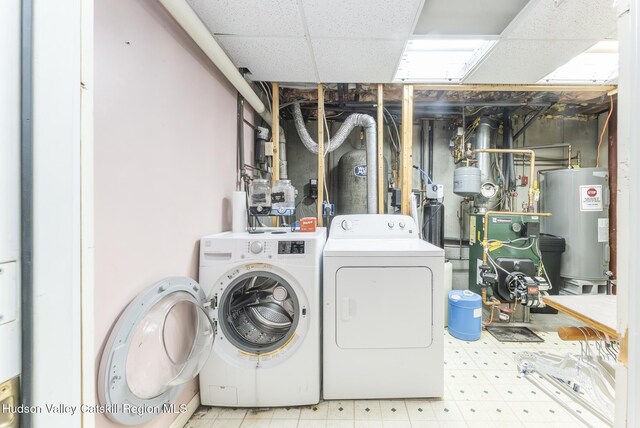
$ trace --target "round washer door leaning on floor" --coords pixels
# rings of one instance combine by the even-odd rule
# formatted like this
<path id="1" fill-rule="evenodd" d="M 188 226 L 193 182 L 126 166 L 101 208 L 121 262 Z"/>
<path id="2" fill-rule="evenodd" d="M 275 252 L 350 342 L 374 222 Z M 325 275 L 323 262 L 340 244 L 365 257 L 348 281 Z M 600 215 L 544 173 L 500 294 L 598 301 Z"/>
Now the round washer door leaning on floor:
<path id="1" fill-rule="evenodd" d="M 98 398 L 101 406 L 106 406 L 106 416 L 113 421 L 125 425 L 136 425 L 146 422 L 162 412 L 172 411 L 171 404 L 187 382 L 196 377 L 210 354 L 216 334 L 217 314 L 198 282 L 186 277 L 169 277 L 153 285 L 137 296 L 126 308 L 118 319 L 111 332 L 101 359 L 98 376 Z"/>

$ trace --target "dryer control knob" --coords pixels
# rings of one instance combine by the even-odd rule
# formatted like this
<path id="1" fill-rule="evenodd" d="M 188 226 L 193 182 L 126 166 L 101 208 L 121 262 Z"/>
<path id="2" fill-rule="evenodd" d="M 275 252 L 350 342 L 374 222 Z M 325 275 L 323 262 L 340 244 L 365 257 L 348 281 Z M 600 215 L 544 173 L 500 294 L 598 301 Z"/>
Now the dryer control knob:
<path id="1" fill-rule="evenodd" d="M 404 228 L 406 226 L 404 222 L 400 221 L 399 223 L 399 227 L 402 228 Z"/>
<path id="2" fill-rule="evenodd" d="M 263 250 L 263 246 L 262 242 L 256 241 L 255 241 L 250 244 L 250 251 L 254 254 L 258 254 L 262 252 Z"/>
<path id="3" fill-rule="evenodd" d="M 343 220 L 341 223 L 341 228 L 342 226 L 343 230 L 349 230 L 351 229 L 353 225 L 352 221 L 348 220 Z"/>
<path id="4" fill-rule="evenodd" d="M 389 221 L 388 223 L 388 227 L 392 229 L 395 225 L 396 224 L 392 221 Z"/>

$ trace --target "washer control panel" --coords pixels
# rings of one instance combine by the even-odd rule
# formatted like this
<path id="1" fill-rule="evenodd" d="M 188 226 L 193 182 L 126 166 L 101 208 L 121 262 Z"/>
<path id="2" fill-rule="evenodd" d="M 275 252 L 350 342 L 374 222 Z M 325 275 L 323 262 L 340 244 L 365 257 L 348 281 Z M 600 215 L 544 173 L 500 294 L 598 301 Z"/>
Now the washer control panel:
<path id="1" fill-rule="evenodd" d="M 305 254 L 305 240 L 288 240 L 286 241 L 278 241 L 278 254 L 287 254 L 285 255 L 294 254 Z"/>
<path id="2" fill-rule="evenodd" d="M 241 256 L 242 258 L 261 259 L 266 259 L 273 258 L 277 253 L 277 241 L 254 239 L 243 243 Z"/>
<path id="3" fill-rule="evenodd" d="M 249 246 L 249 250 L 254 254 L 258 254 L 262 252 L 264 249 L 264 243 L 259 241 L 252 241 Z"/>
<path id="4" fill-rule="evenodd" d="M 275 258 L 279 256 L 300 255 L 306 254 L 305 240 L 264 240 L 257 239 L 248 241 L 243 244 L 241 258 L 258 259 L 268 259 Z"/>

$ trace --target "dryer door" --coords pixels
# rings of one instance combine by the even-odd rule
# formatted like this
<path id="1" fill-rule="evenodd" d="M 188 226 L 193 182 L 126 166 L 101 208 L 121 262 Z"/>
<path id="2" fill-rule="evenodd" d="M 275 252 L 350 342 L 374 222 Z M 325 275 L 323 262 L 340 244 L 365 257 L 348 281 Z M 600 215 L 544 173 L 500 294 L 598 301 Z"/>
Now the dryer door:
<path id="1" fill-rule="evenodd" d="M 378 349 L 423 348 L 428 347 L 432 344 L 433 324 L 432 306 L 433 302 L 433 283 L 431 270 L 427 267 L 393 266 L 343 267 L 336 272 L 336 344 L 343 349 Z"/>
<path id="2" fill-rule="evenodd" d="M 173 412 L 171 404 L 186 383 L 197 375 L 208 357 L 213 345 L 216 331 L 216 324 L 210 302 L 197 282 L 187 277 L 169 277 L 155 284 L 136 297 L 125 309 L 118 319 L 111 332 L 101 359 L 98 378 L 98 397 L 101 406 L 106 406 L 106 414 L 112 421 L 126 425 L 136 425 L 148 421 L 161 412 Z"/>

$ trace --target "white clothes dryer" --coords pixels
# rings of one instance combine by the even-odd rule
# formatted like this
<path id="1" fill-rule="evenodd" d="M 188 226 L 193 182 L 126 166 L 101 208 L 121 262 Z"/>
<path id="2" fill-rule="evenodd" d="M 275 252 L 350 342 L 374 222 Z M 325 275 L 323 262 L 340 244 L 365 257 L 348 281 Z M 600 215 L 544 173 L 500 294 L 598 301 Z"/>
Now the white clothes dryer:
<path id="1" fill-rule="evenodd" d="M 418 227 L 409 215 L 338 215 L 333 221 L 329 238 L 324 250 L 323 355 L 323 398 L 328 399 L 361 399 L 435 397 L 442 396 L 444 391 L 444 328 L 443 324 L 444 250 L 418 238 Z"/>
<path id="2" fill-rule="evenodd" d="M 304 233 L 260 228 L 256 233 L 224 233 L 203 237 L 200 246 L 200 273 L 198 282 L 184 277 L 167 278 L 152 286 L 132 301 L 119 318 L 110 335 L 100 364 L 98 392 L 100 404 L 108 407 L 107 416 L 113 421 L 128 425 L 143 423 L 163 411 L 172 411 L 171 403 L 188 381 L 200 374 L 200 402 L 205 405 L 240 407 L 263 407 L 317 404 L 320 400 L 321 338 L 321 264 L 327 229 L 319 228 L 315 233 Z"/>

